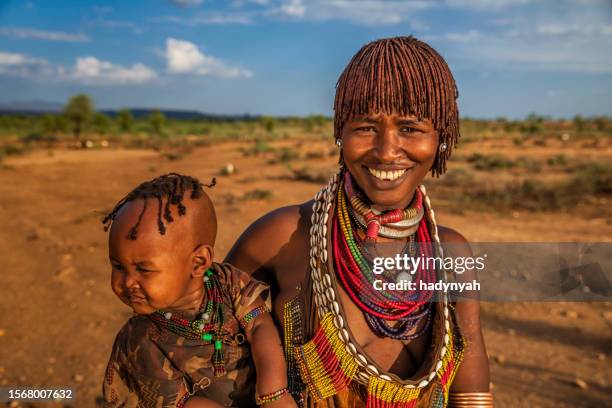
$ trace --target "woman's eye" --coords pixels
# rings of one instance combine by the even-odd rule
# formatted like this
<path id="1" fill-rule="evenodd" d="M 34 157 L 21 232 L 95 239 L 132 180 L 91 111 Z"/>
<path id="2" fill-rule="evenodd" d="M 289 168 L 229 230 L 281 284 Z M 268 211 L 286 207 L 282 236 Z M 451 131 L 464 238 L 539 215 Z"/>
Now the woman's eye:
<path id="1" fill-rule="evenodd" d="M 358 132 L 374 132 L 375 130 L 376 129 L 372 126 L 363 126 L 356 128 L 357 133 Z"/>
<path id="2" fill-rule="evenodd" d="M 403 133 L 410 133 L 415 132 L 418 130 L 412 127 L 404 126 L 405 127 L 401 127 L 400 130 Z"/>

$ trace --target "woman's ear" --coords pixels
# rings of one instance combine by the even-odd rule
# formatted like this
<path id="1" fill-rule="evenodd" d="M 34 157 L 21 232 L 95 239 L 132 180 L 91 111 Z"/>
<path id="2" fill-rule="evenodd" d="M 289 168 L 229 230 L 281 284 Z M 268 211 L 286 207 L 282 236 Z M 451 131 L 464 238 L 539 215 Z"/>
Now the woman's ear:
<path id="1" fill-rule="evenodd" d="M 210 245 L 206 244 L 202 244 L 195 248 L 192 254 L 192 271 L 191 276 L 195 278 L 202 277 L 208 268 L 212 265 L 213 255 L 213 249 Z"/>

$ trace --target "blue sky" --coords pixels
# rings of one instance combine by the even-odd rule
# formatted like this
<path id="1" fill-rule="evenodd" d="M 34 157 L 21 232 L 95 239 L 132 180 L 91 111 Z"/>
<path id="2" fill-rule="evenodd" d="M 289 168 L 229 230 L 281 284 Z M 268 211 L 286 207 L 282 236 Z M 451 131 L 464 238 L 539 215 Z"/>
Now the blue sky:
<path id="1" fill-rule="evenodd" d="M 93 96 L 98 108 L 151 107 L 197 110 L 214 113 L 237 114 L 244 113 L 282 115 L 332 114 L 335 80 L 359 47 L 377 38 L 411 34 L 431 44 L 445 57 L 455 75 L 460 93 L 459 105 L 462 116 L 520 118 L 532 112 L 559 117 L 612 114 L 612 0 L 378 0 L 210 0 L 50 1 L 0 1 L 0 103 L 29 100 L 64 102 L 74 93 L 85 92 Z"/>

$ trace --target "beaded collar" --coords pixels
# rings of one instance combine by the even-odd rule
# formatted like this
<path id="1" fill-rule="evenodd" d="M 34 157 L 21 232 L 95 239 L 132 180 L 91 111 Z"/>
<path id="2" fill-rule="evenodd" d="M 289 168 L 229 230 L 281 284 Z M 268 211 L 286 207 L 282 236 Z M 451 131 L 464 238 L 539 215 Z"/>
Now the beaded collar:
<path id="1" fill-rule="evenodd" d="M 328 244 L 330 240 L 328 225 L 331 210 L 337 191 L 342 173 L 333 176 L 325 187 L 316 194 L 313 205 L 312 224 L 310 230 L 310 262 L 314 301 L 319 319 L 332 322 L 338 338 L 358 367 L 355 378 L 362 384 L 380 380 L 395 383 L 405 389 L 422 389 L 429 385 L 434 378 L 443 374 L 444 364 L 449 358 L 451 335 L 449 315 L 448 299 L 445 292 L 442 296 L 442 310 L 443 326 L 445 333 L 442 346 L 436 358 L 436 364 L 426 377 L 417 384 L 407 383 L 400 384 L 388 374 L 381 370 L 361 351 L 345 324 L 344 312 L 339 299 L 336 278 L 332 269 L 328 267 Z M 443 256 L 435 218 L 425 187 L 419 186 L 428 216 L 432 224 L 432 233 L 435 243 L 435 256 Z"/>
<path id="2" fill-rule="evenodd" d="M 203 283 L 205 291 L 205 302 L 203 302 L 196 318 L 190 321 L 182 318 L 168 311 L 159 310 L 147 316 L 159 326 L 176 334 L 183 337 L 194 340 L 200 340 L 206 344 L 214 344 L 213 362 L 214 374 L 216 378 L 226 374 L 225 362 L 223 348 L 224 331 L 223 327 L 224 321 L 224 312 L 223 291 L 222 286 L 217 275 L 212 269 L 208 269 L 204 274 L 203 279 Z"/>

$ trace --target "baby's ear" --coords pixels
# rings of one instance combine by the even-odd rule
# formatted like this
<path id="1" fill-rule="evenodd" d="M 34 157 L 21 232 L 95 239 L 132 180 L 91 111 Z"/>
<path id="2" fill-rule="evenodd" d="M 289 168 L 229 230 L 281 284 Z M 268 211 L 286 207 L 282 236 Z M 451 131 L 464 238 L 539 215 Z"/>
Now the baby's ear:
<path id="1" fill-rule="evenodd" d="M 192 272 L 191 276 L 195 278 L 202 277 L 208 268 L 212 265 L 213 253 L 213 249 L 210 245 L 206 244 L 202 244 L 195 249 L 192 254 Z"/>

